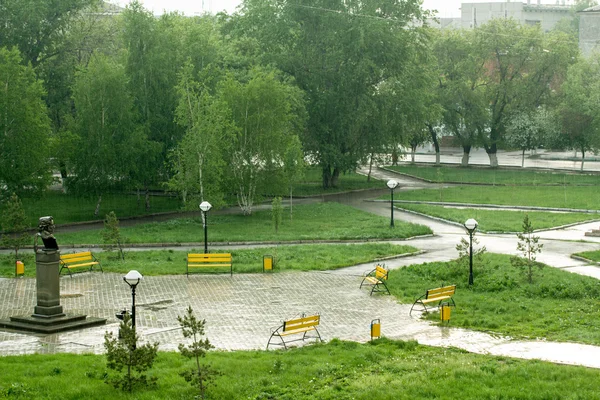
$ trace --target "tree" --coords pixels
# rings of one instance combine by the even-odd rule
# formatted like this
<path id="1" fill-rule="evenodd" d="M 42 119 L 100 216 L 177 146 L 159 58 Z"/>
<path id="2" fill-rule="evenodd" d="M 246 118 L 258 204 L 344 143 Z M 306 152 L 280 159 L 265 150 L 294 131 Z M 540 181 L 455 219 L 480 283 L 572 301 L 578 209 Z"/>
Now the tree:
<path id="1" fill-rule="evenodd" d="M 197 388 L 200 393 L 200 398 L 205 400 L 206 389 L 217 373 L 211 367 L 200 363 L 200 359 L 206 357 L 206 352 L 214 347 L 207 338 L 203 340 L 201 338 L 205 333 L 206 320 L 198 320 L 194 315 L 191 306 L 189 306 L 186 313 L 183 317 L 178 316 L 177 319 L 182 328 L 183 337 L 192 339 L 192 343 L 187 346 L 180 343 L 178 347 L 182 356 L 195 361 L 195 367 L 180 373 L 186 381 Z"/>
<path id="2" fill-rule="evenodd" d="M 474 88 L 475 94 L 480 100 L 479 104 L 485 106 L 485 112 L 478 113 L 478 118 L 474 120 L 479 139 L 488 154 L 491 167 L 498 167 L 497 150 L 503 139 L 509 119 L 516 110 L 531 110 L 543 104 L 552 93 L 553 86 L 564 78 L 568 66 L 577 54 L 577 47 L 566 34 L 555 31 L 544 35 L 538 27 L 519 26 L 514 20 L 494 19 L 474 31 L 475 37 L 475 50 L 478 58 L 484 67 L 478 77 L 479 84 Z"/>
<path id="3" fill-rule="evenodd" d="M 536 254 L 541 253 L 543 246 L 544 245 L 539 243 L 539 237 L 534 235 L 533 234 L 533 228 L 528 216 L 528 214 L 526 214 L 523 221 L 523 231 L 517 234 L 519 241 L 517 245 L 517 250 L 524 256 L 520 257 L 517 256 L 511 257 L 511 264 L 516 267 L 522 268 L 525 270 L 528 282 L 533 284 L 533 267 L 537 265 L 540 269 L 543 265 L 536 262 Z"/>
<path id="4" fill-rule="evenodd" d="M 371 148 L 364 146 L 363 135 L 368 134 L 371 118 L 379 118 L 374 104 L 380 84 L 398 75 L 410 62 L 411 57 L 407 56 L 422 40 L 422 30 L 413 27 L 424 18 L 418 0 L 399 1 L 395 0 L 371 1 L 314 0 L 298 5 L 292 2 L 281 2 L 269 0 L 246 0 L 240 12 L 233 22 L 238 28 L 234 35 L 255 38 L 264 50 L 261 56 L 265 63 L 273 64 L 286 73 L 290 74 L 307 95 L 308 127 L 301 137 L 304 150 L 316 160 L 321 168 L 324 188 L 336 187 L 340 173 L 354 169 L 359 161 L 371 154 Z"/>
<path id="5" fill-rule="evenodd" d="M 168 153 L 175 148 L 184 133 L 182 127 L 176 123 L 175 112 L 177 105 L 177 73 L 182 65 L 177 53 L 179 49 L 176 26 L 181 19 L 176 15 L 166 14 L 157 19 L 137 0 L 130 3 L 122 14 L 123 22 L 122 37 L 123 45 L 126 50 L 125 72 L 128 78 L 127 84 L 133 100 L 137 119 L 147 138 L 159 146 L 150 150 L 151 157 L 145 157 L 140 160 L 148 160 L 147 167 L 136 170 L 136 183 L 145 189 L 148 203 L 148 186 L 152 183 L 158 181 L 160 176 L 167 176 L 165 169 Z"/>
<path id="6" fill-rule="evenodd" d="M 567 78 L 562 87 L 563 97 L 558 111 L 561 124 L 563 141 L 569 147 L 581 151 L 582 155 L 581 170 L 583 170 L 586 151 L 591 151 L 600 148 L 600 118 L 598 117 L 600 97 L 598 93 L 600 86 L 598 82 L 600 75 L 600 67 L 596 60 L 588 60 L 582 58 L 569 69 Z"/>
<path id="7" fill-rule="evenodd" d="M 88 66 L 77 73 L 73 94 L 76 113 L 73 130 L 77 135 L 76 146 L 77 150 L 72 161 L 74 176 L 70 185 L 80 194 L 96 195 L 98 199 L 94 214 L 98 217 L 103 193 L 111 188 L 128 186 L 131 182 L 131 178 L 146 154 L 147 139 L 143 131 L 135 122 L 135 114 L 133 108 L 133 100 L 128 91 L 127 82 L 123 67 L 115 61 L 99 54 L 93 57 Z"/>
<path id="8" fill-rule="evenodd" d="M 21 247 L 31 242 L 31 236 L 27 231 L 29 226 L 25 212 L 20 199 L 14 192 L 11 197 L 5 203 L 2 210 L 0 225 L 4 232 L 0 238 L 0 245 L 14 249 L 15 253 L 15 261 L 19 260 L 18 252 Z"/>
<path id="9" fill-rule="evenodd" d="M 87 7 L 99 5 L 100 0 L 3 0 L 0 4 L 0 46 L 16 46 L 22 54 L 26 65 L 30 63 L 35 68 L 42 62 L 59 54 L 60 43 L 68 29 L 71 19 Z"/>
<path id="10" fill-rule="evenodd" d="M 48 139 L 50 131 L 50 122 L 47 115 L 47 109 L 42 97 L 45 95 L 41 82 L 35 78 L 34 70 L 29 66 L 22 65 L 22 61 L 17 49 L 10 50 L 0 47 L 0 155 L 0 186 L 4 186 L 8 192 L 20 194 L 26 191 L 40 191 L 46 188 L 51 182 L 51 177 L 48 159 Z"/>
<path id="11" fill-rule="evenodd" d="M 304 104 L 301 91 L 290 82 L 280 78 L 276 71 L 257 67 L 249 71 L 246 82 L 238 80 L 229 75 L 219 86 L 220 99 L 226 103 L 230 111 L 233 137 L 230 150 L 226 157 L 231 179 L 231 185 L 235 188 L 238 204 L 245 215 L 251 214 L 253 205 L 257 198 L 259 191 L 267 185 L 272 188 L 274 184 L 272 177 L 281 175 L 288 150 L 298 142 L 294 139 L 303 129 Z"/>
<path id="12" fill-rule="evenodd" d="M 155 383 L 156 377 L 148 378 L 144 373 L 152 368 L 156 357 L 158 348 L 158 342 L 151 344 L 149 343 L 142 346 L 137 345 L 139 338 L 134 327 L 132 327 L 132 321 L 129 314 L 124 314 L 123 319 L 120 324 L 118 338 L 114 336 L 112 332 L 106 332 L 104 336 L 104 346 L 106 351 L 107 367 L 119 373 L 125 369 L 123 376 L 107 376 L 106 383 L 110 384 L 116 388 L 131 392 L 135 386 L 145 386 Z"/>
<path id="13" fill-rule="evenodd" d="M 102 247 L 104 250 L 111 251 L 113 250 L 115 246 L 116 246 L 123 261 L 124 259 L 124 255 L 122 247 L 122 238 L 119 227 L 119 221 L 114 211 L 112 211 L 105 216 L 104 224 L 104 228 L 102 232 L 102 236 L 104 245 Z"/>
<path id="14" fill-rule="evenodd" d="M 549 142 L 549 138 L 557 136 L 555 131 L 559 128 L 554 114 L 549 111 L 543 106 L 535 110 L 516 113 L 507 124 L 505 139 L 507 144 L 512 147 L 522 150 L 522 167 L 524 167 L 525 152 L 529 150 L 535 150 L 542 145 Z"/>
<path id="15" fill-rule="evenodd" d="M 229 152 L 233 129 L 231 118 L 231 113 L 225 102 L 210 94 L 208 87 L 196 81 L 193 77 L 194 66 L 189 61 L 182 70 L 177 90 L 179 94 L 179 102 L 176 112 L 176 122 L 185 128 L 185 135 L 171 155 L 172 178 L 169 182 L 169 187 L 179 192 L 186 208 L 196 208 L 199 203 L 209 198 L 214 207 L 224 202 L 223 180 L 226 169 L 225 155 Z"/>

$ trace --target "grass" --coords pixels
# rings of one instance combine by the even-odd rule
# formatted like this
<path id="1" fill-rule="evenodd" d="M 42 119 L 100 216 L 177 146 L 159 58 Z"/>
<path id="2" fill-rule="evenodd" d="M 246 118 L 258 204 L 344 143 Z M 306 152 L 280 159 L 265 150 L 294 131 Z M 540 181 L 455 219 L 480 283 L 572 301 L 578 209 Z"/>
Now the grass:
<path id="1" fill-rule="evenodd" d="M 382 189 L 383 182 L 373 179 L 368 182 L 366 176 L 352 172 L 347 172 L 340 175 L 337 187 L 324 189 L 322 185 L 322 169 L 318 167 L 309 167 L 305 169 L 303 179 L 294 185 L 293 192 L 293 196 L 312 196 L 339 193 L 349 191 L 369 189 Z M 289 190 L 286 189 L 277 191 L 268 195 L 268 197 L 275 196 L 289 197 Z"/>
<path id="2" fill-rule="evenodd" d="M 366 344 L 334 340 L 329 343 L 282 351 L 256 351 L 210 352 L 204 360 L 221 373 L 207 392 L 207 399 L 301 400 L 305 399 L 338 400 L 363 399 L 423 400 L 438 399 L 599 399 L 597 384 L 600 374 L 598 370 L 575 366 L 555 365 L 551 363 L 472 354 L 460 350 L 421 346 L 413 341 L 405 342 L 382 339 Z M 147 375 L 158 377 L 157 386 L 147 388 L 138 388 L 131 394 L 121 392 L 104 383 L 104 377 L 107 373 L 105 357 L 96 355 L 34 355 L 0 358 L 0 397 L 30 399 L 60 400 L 79 399 L 176 399 L 193 398 L 197 393 L 178 373 L 192 366 L 192 362 L 184 360 L 179 354 L 160 352 L 153 369 Z"/>
<path id="3" fill-rule="evenodd" d="M 55 191 L 47 191 L 40 197 L 23 197 L 22 201 L 30 226 L 36 227 L 40 216 L 52 215 L 57 224 L 63 224 L 76 222 L 102 220 L 108 212 L 114 211 L 119 218 L 124 218 L 145 215 L 149 213 L 176 212 L 183 208 L 180 199 L 175 196 L 155 195 L 151 196 L 151 212 L 145 210 L 143 193 L 138 204 L 137 194 L 129 194 L 110 193 L 103 194 L 99 216 L 94 215 L 97 200 L 96 196 L 76 196 Z M 308 167 L 305 172 L 303 179 L 294 186 L 293 196 L 312 196 L 373 188 L 381 188 L 382 182 L 373 179 L 369 183 L 365 176 L 355 173 L 347 173 L 340 175 L 338 187 L 325 189 L 322 186 L 321 170 L 316 167 Z M 277 196 L 289 197 L 289 190 L 282 191 L 264 195 L 268 197 Z"/>
<path id="4" fill-rule="evenodd" d="M 385 243 L 369 243 L 367 244 L 321 244 L 269 247 L 231 251 L 233 260 L 234 273 L 253 273 L 262 272 L 263 255 L 274 255 L 276 271 L 297 270 L 303 271 L 336 269 L 417 251 L 415 247 Z M 118 258 L 116 252 L 97 252 L 93 254 L 101 261 L 103 270 L 107 272 L 126 273 L 132 269 L 138 270 L 144 275 L 156 275 L 185 274 L 187 252 L 183 251 L 163 250 L 137 251 L 126 252 L 124 262 Z M 15 272 L 14 255 L 0 255 L 0 277 L 13 277 Z M 35 276 L 35 261 L 32 253 L 24 253 L 22 258 L 25 265 L 25 276 L 31 277 Z M 203 252 L 202 248 L 189 252 Z M 64 255 L 72 251 L 63 250 Z M 214 252 L 226 250 L 213 249 Z M 202 269 L 205 273 L 208 269 Z"/>
<path id="5" fill-rule="evenodd" d="M 138 205 L 137 195 L 115 194 L 103 194 L 99 216 L 94 216 L 97 199 L 96 197 L 80 197 L 53 191 L 47 191 L 41 198 L 23 198 L 22 201 L 30 226 L 36 227 L 40 216 L 52 215 L 55 223 L 60 224 L 87 221 L 102 220 L 107 213 L 114 211 L 119 218 L 138 216 L 149 214 L 145 209 L 143 195 Z M 151 196 L 151 213 L 172 212 L 179 210 L 181 206 L 180 202 L 176 197 L 162 196 Z"/>
<path id="6" fill-rule="evenodd" d="M 570 186 L 583 185 L 600 185 L 600 174 L 589 173 L 542 171 L 536 171 L 529 169 L 476 168 L 472 167 L 466 168 L 462 167 L 442 166 L 438 167 L 410 165 L 389 166 L 388 168 L 392 170 L 434 182 L 449 183 L 478 183 L 494 185 L 566 185 Z"/>
<path id="7" fill-rule="evenodd" d="M 573 254 L 579 256 L 592 261 L 596 262 L 600 262 L 600 250 L 596 251 L 590 251 L 578 253 Z"/>
<path id="8" fill-rule="evenodd" d="M 511 187 L 505 186 L 462 186 L 437 189 L 415 190 L 405 191 L 401 190 L 394 193 L 394 200 L 428 201 L 482 204 L 512 205 L 595 210 L 600 210 L 600 192 L 597 187 L 578 186 L 574 187 L 528 186 Z M 387 195 L 380 198 L 389 200 L 391 196 Z"/>
<path id="9" fill-rule="evenodd" d="M 355 240 L 378 239 L 399 239 L 431 233 L 430 229 L 424 226 L 399 221 L 393 229 L 389 227 L 389 218 L 377 216 L 337 203 L 320 203 L 293 207 L 293 219 L 290 221 L 288 208 L 284 208 L 283 220 L 278 233 L 273 228 L 270 210 L 254 212 L 251 216 L 212 213 L 208 219 L 208 241 L 213 242 L 243 242 L 313 240 Z M 176 219 L 165 222 L 150 223 L 121 228 L 121 233 L 129 243 L 176 243 L 203 242 L 204 238 L 201 218 Z M 61 233 L 57 229 L 56 236 L 59 244 L 94 244 L 101 243 L 101 229 L 69 233 Z"/>
<path id="10" fill-rule="evenodd" d="M 581 213 L 559 213 L 532 211 L 519 211 L 448 207 L 432 205 L 406 204 L 396 204 L 396 207 L 413 211 L 462 224 L 469 218 L 473 218 L 477 220 L 479 225 L 478 230 L 485 232 L 521 232 L 524 216 L 528 215 L 532 222 L 534 229 L 546 229 L 576 223 L 588 222 L 592 220 L 600 218 L 600 215 Z"/>
<path id="11" fill-rule="evenodd" d="M 600 283 L 597 279 L 568 272 L 546 266 L 534 270 L 534 284 L 527 283 L 525 272 L 510 265 L 510 256 L 494 254 L 486 254 L 479 260 L 474 260 L 474 285 L 470 289 L 468 285 L 468 259 L 458 262 L 438 262 L 412 266 L 396 270 L 390 273 L 389 286 L 392 293 L 405 303 L 411 303 L 428 289 L 450 284 L 457 284 L 457 291 L 454 297 L 457 307 L 452 309 L 451 326 L 493 332 L 520 338 L 535 338 L 540 337 L 555 341 L 566 341 L 600 345 L 600 306 L 597 300 L 600 295 Z"/>

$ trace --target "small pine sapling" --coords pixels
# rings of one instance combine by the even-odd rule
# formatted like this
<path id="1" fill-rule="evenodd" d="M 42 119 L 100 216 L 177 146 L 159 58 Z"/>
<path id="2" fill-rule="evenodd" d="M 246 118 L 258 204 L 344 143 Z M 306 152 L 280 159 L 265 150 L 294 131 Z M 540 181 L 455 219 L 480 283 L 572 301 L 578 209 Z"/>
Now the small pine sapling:
<path id="1" fill-rule="evenodd" d="M 183 357 L 195 360 L 195 367 L 179 373 L 184 379 L 199 390 L 201 400 L 205 398 L 207 387 L 218 373 L 209 366 L 201 364 L 200 359 L 206 356 L 206 352 L 214 347 L 207 338 L 203 340 L 201 338 L 204 334 L 205 325 L 206 321 L 197 319 L 194 315 L 191 306 L 189 306 L 184 317 L 178 316 L 177 319 L 181 326 L 184 338 L 191 338 L 192 342 L 187 347 L 183 344 L 179 344 L 178 348 Z"/>
<path id="2" fill-rule="evenodd" d="M 0 239 L 0 245 L 13 249 L 15 252 L 15 261 L 19 260 L 18 252 L 21 247 L 30 243 L 31 241 L 31 236 L 27 231 L 29 226 L 25 212 L 20 199 L 14 192 L 4 205 L 1 217 L 1 225 L 4 231 Z"/>
<path id="3" fill-rule="evenodd" d="M 102 232 L 103 244 L 102 248 L 108 251 L 112 251 L 116 247 L 119 251 L 122 260 L 124 260 L 124 254 L 122 246 L 122 242 L 123 240 L 120 231 L 119 225 L 119 221 L 114 211 L 112 211 L 105 216 L 104 224 L 104 228 Z"/>
<path id="4" fill-rule="evenodd" d="M 539 237 L 534 235 L 533 234 L 533 227 L 527 214 L 526 214 L 523 221 L 523 231 L 517 234 L 519 241 L 517 245 L 517 249 L 523 256 L 515 256 L 511 257 L 511 264 L 516 267 L 524 269 L 526 274 L 527 279 L 530 284 L 533 283 L 534 267 L 542 268 L 542 264 L 536 262 L 536 255 L 542 252 L 543 244 L 539 243 Z"/>
<path id="5" fill-rule="evenodd" d="M 156 342 L 152 344 L 146 344 L 142 346 L 137 346 L 138 336 L 135 329 L 132 325 L 131 317 L 129 314 L 125 314 L 119 328 L 118 337 L 115 337 L 112 332 L 106 332 L 104 338 L 104 346 L 106 350 L 107 367 L 119 373 L 125 370 L 123 376 L 107 376 L 106 383 L 110 384 L 116 388 L 131 392 L 134 386 L 148 386 L 155 383 L 157 377 L 146 377 L 145 372 L 152 368 L 154 362 L 156 357 L 159 344 Z"/>

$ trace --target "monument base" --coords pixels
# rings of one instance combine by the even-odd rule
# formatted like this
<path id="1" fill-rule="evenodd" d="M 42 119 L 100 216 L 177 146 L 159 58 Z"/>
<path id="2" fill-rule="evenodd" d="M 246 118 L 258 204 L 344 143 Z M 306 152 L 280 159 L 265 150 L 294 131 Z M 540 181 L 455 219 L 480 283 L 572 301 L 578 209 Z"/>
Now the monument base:
<path id="1" fill-rule="evenodd" d="M 36 316 L 35 314 L 30 316 L 20 316 L 12 317 L 8 320 L 0 320 L 0 328 L 14 329 L 12 330 L 49 334 L 71 330 L 80 329 L 106 324 L 106 319 L 91 317 L 84 315 L 63 314 L 59 316 L 48 317 L 44 316 Z"/>

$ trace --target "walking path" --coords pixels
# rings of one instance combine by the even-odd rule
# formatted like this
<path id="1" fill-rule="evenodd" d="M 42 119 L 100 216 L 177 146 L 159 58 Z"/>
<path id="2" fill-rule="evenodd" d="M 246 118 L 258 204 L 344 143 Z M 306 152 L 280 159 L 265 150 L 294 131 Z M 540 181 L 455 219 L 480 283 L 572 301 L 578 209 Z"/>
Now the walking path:
<path id="1" fill-rule="evenodd" d="M 145 277 L 137 291 L 137 326 L 144 341 L 159 342 L 161 350 L 173 351 L 184 341 L 176 319 L 191 305 L 196 315 L 207 320 L 207 336 L 218 350 L 264 349 L 270 335 L 270 329 L 278 326 L 282 320 L 301 313 L 319 312 L 322 317 L 320 331 L 325 340 L 336 338 L 361 342 L 369 341 L 370 320 L 381 319 L 383 335 L 392 339 L 415 339 L 421 344 L 458 347 L 471 352 L 541 360 L 600 368 L 600 347 L 570 343 L 555 343 L 543 341 L 517 341 L 484 333 L 439 326 L 409 316 L 410 305 L 396 303 L 390 296 L 369 296 L 368 290 L 359 290 L 360 275 L 372 268 L 372 264 L 365 264 L 328 272 L 292 272 L 269 274 L 208 275 Z M 118 274 L 83 273 L 61 280 L 61 303 L 67 312 L 107 318 L 107 325 L 83 330 L 47 335 L 37 335 L 0 331 L 0 355 L 71 352 L 76 353 L 102 353 L 104 331 L 117 332 L 118 322 L 113 314 L 131 305 L 130 291 Z M 456 257 L 455 246 L 465 234 L 462 228 L 413 214 L 396 211 L 395 218 L 430 226 L 437 236 L 410 240 L 410 244 L 427 252 L 415 256 L 387 261 L 386 266 L 392 268 L 432 261 L 447 261 Z M 564 230 L 540 232 L 545 250 L 538 259 L 550 265 L 570 271 L 600 278 L 600 268 L 568 257 L 570 253 L 598 248 L 598 239 L 592 238 L 587 242 L 579 242 L 588 227 L 576 226 Z M 31 313 L 35 302 L 35 279 L 0 279 L 0 314 L 3 318 Z M 516 253 L 515 235 L 492 235 L 478 234 L 479 241 L 491 252 Z M 364 201 L 364 196 L 358 195 L 331 197 L 325 201 L 339 201 L 382 216 L 389 216 L 389 204 Z M 376 171 L 377 178 L 385 180 L 390 177 L 387 172 Z M 404 188 L 411 182 L 402 182 Z"/>

